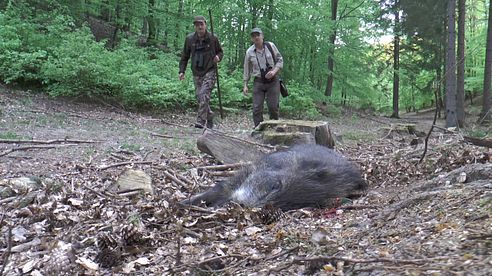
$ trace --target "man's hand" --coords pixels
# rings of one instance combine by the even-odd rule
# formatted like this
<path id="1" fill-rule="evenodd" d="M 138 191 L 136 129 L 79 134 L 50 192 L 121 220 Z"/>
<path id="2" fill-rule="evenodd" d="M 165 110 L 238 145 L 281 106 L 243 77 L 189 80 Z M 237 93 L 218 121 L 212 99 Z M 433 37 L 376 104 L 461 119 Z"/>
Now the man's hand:
<path id="1" fill-rule="evenodd" d="M 267 73 L 265 76 L 266 79 L 271 79 L 275 76 L 278 71 L 278 68 L 275 67 L 275 68 L 271 70 L 268 72 Z"/>
<path id="2" fill-rule="evenodd" d="M 214 58 L 214 62 L 217 63 L 221 62 L 220 61 L 220 58 L 217 54 Z"/>
<path id="3" fill-rule="evenodd" d="M 179 79 L 180 81 L 184 80 L 185 76 L 185 74 L 183 73 L 179 73 Z"/>
<path id="4" fill-rule="evenodd" d="M 246 85 L 244 85 L 243 90 L 243 95 L 246 96 L 248 95 L 248 86 Z"/>

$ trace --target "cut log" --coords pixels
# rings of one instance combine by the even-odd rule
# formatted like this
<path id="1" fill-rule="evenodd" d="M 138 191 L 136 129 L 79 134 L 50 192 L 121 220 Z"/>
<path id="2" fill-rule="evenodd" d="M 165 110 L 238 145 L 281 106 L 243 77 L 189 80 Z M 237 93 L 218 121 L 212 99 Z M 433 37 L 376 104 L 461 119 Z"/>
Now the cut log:
<path id="1" fill-rule="evenodd" d="M 253 135 L 259 137 L 264 143 L 268 143 L 274 145 L 282 145 L 291 146 L 297 144 L 313 143 L 326 146 L 330 148 L 334 147 L 335 142 L 327 122 L 319 121 L 289 120 L 269 120 L 267 121 L 263 121 L 254 132 Z"/>
<path id="2" fill-rule="evenodd" d="M 197 139 L 197 146 L 199 150 L 212 156 L 223 164 L 230 164 L 253 161 L 265 153 L 259 149 L 259 145 L 257 143 L 251 142 L 208 129 Z"/>

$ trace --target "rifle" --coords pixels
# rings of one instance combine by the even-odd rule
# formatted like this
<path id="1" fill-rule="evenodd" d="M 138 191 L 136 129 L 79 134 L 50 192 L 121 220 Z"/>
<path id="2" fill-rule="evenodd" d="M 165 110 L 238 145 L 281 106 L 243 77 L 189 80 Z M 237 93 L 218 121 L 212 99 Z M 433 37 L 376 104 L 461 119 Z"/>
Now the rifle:
<path id="1" fill-rule="evenodd" d="M 223 111 L 221 99 L 221 94 L 219 80 L 218 63 L 217 63 L 215 67 L 216 78 L 218 95 L 219 104 L 220 116 L 222 120 L 223 118 Z M 207 11 L 209 12 L 210 24 L 211 29 L 212 37 L 214 37 L 213 24 L 212 14 L 210 9 Z"/>

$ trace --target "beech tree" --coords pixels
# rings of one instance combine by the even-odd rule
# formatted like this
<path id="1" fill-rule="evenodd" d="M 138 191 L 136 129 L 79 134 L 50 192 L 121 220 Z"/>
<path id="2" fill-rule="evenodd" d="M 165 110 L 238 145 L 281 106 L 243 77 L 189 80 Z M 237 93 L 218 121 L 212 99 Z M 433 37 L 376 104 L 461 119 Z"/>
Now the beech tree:
<path id="1" fill-rule="evenodd" d="M 483 100 L 480 122 L 489 122 L 491 119 L 490 111 L 491 107 L 491 89 L 492 67 L 492 1 L 489 1 L 489 6 L 488 25 L 487 29 L 486 50 L 486 54 L 484 71 Z"/>

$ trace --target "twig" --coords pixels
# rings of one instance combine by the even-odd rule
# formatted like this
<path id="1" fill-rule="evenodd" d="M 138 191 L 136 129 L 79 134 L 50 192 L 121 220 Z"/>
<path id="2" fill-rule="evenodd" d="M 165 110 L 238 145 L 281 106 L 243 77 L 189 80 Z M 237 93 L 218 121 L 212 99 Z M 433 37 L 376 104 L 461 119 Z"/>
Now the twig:
<path id="1" fill-rule="evenodd" d="M 294 251 L 297 251 L 300 247 L 301 246 L 296 246 L 290 249 L 288 249 L 275 255 L 269 257 L 263 260 L 266 261 L 267 261 L 275 259 L 282 256 L 287 255 Z"/>
<path id="2" fill-rule="evenodd" d="M 492 233 L 486 233 L 488 234 L 474 235 L 470 235 L 466 238 L 472 240 L 481 239 L 479 240 L 484 239 L 488 239 L 492 238 Z"/>
<path id="3" fill-rule="evenodd" d="M 177 178 L 166 170 L 163 171 L 164 175 L 173 181 L 177 184 L 182 186 L 184 187 L 187 185 L 184 182 Z"/>
<path id="4" fill-rule="evenodd" d="M 152 164 L 155 162 L 151 161 L 128 161 L 126 162 L 116 163 L 114 164 L 103 166 L 98 167 L 99 170 L 104 170 L 115 167 L 128 165 L 139 164 Z"/>
<path id="5" fill-rule="evenodd" d="M 73 143 L 77 144 L 84 143 L 100 143 L 101 141 L 84 140 L 70 139 L 62 139 L 42 140 L 28 140 L 8 139 L 0 139 L 0 143 L 7 143 L 24 144 L 28 143 L 29 144 L 45 144 L 66 143 Z"/>
<path id="6" fill-rule="evenodd" d="M 213 176 L 220 177 L 230 177 L 235 175 L 237 173 L 234 171 L 209 171 L 208 174 Z"/>
<path id="7" fill-rule="evenodd" d="M 183 204 L 178 202 L 177 204 L 176 204 L 178 208 L 185 209 L 187 209 L 200 212 L 211 214 L 217 213 L 217 211 L 213 211 L 208 209 L 193 205 Z"/>
<path id="8" fill-rule="evenodd" d="M 165 135 L 152 132 L 150 132 L 151 136 L 154 136 L 164 138 L 174 138 L 173 136 Z"/>
<path id="9" fill-rule="evenodd" d="M 194 267 L 206 264 L 207 263 L 218 260 L 225 258 L 246 258 L 249 256 L 246 256 L 238 254 L 228 254 L 230 255 L 218 256 L 203 260 L 196 265 L 191 267 Z"/>
<path id="10" fill-rule="evenodd" d="M 82 184 L 82 186 L 94 193 L 99 196 L 103 198 L 108 198 L 105 195 L 98 191 L 84 184 Z"/>
<path id="11" fill-rule="evenodd" d="M 214 165 L 198 167 L 197 169 L 200 170 L 210 170 L 221 171 L 225 170 L 238 168 L 251 164 L 251 162 L 240 162 L 238 163 L 229 164 L 221 165 Z"/>
<path id="12" fill-rule="evenodd" d="M 418 164 L 422 163 L 423 159 L 424 159 L 427 152 L 428 146 L 428 141 L 433 130 L 435 126 L 437 120 L 438 110 L 439 109 L 438 104 L 438 91 L 437 88 L 434 92 L 436 107 L 434 114 L 433 122 L 431 128 L 430 128 L 426 137 L 425 140 L 424 152 L 423 152 Z"/>
<path id="13" fill-rule="evenodd" d="M 0 204 L 10 203 L 10 202 L 14 201 L 17 197 L 18 196 L 14 196 L 12 197 L 11 197 L 0 200 Z"/>
<path id="14" fill-rule="evenodd" d="M 4 274 L 3 273 L 7 264 L 9 258 L 11 254 L 12 244 L 12 228 L 10 225 L 8 228 L 7 247 L 6 251 L 4 252 L 3 259 L 3 265 L 0 271 L 0 276 Z"/>
<path id="15" fill-rule="evenodd" d="M 168 171 L 177 177 L 181 180 L 185 182 L 190 185 L 194 185 L 195 183 L 192 181 L 181 175 L 177 173 L 173 170 L 171 169 L 167 169 L 167 171 Z"/>
<path id="16" fill-rule="evenodd" d="M 116 193 L 120 196 L 125 197 L 129 197 L 140 194 L 144 191 L 143 189 L 139 188 L 140 189 L 135 189 L 124 191 L 123 191 Z"/>
<path id="17" fill-rule="evenodd" d="M 375 205 L 343 205 L 337 208 L 339 209 L 354 210 L 371 209 L 376 209 L 381 208 L 381 206 Z"/>
<path id="18" fill-rule="evenodd" d="M 427 261 L 423 259 L 418 259 L 408 260 L 383 258 L 369 259 L 356 259 L 343 257 L 331 256 L 327 256 L 325 257 L 302 258 L 296 258 L 292 261 L 296 264 L 301 264 L 307 262 L 315 262 L 317 261 L 324 262 L 341 261 L 351 263 L 383 263 L 404 264 L 408 264 L 421 265 Z"/>
<path id="19" fill-rule="evenodd" d="M 160 121 L 160 122 L 165 124 L 179 127 L 184 128 L 188 128 L 188 126 L 186 126 L 174 123 L 168 122 L 163 119 L 149 119 L 147 120 L 154 121 Z"/>
<path id="20" fill-rule="evenodd" d="M 0 157 L 3 156 L 7 155 L 15 151 L 27 150 L 32 149 L 50 149 L 59 147 L 70 146 L 74 146 L 77 144 L 64 144 L 62 145 L 50 145 L 46 146 L 42 145 L 22 146 L 9 149 L 1 153 L 0 152 Z"/>

